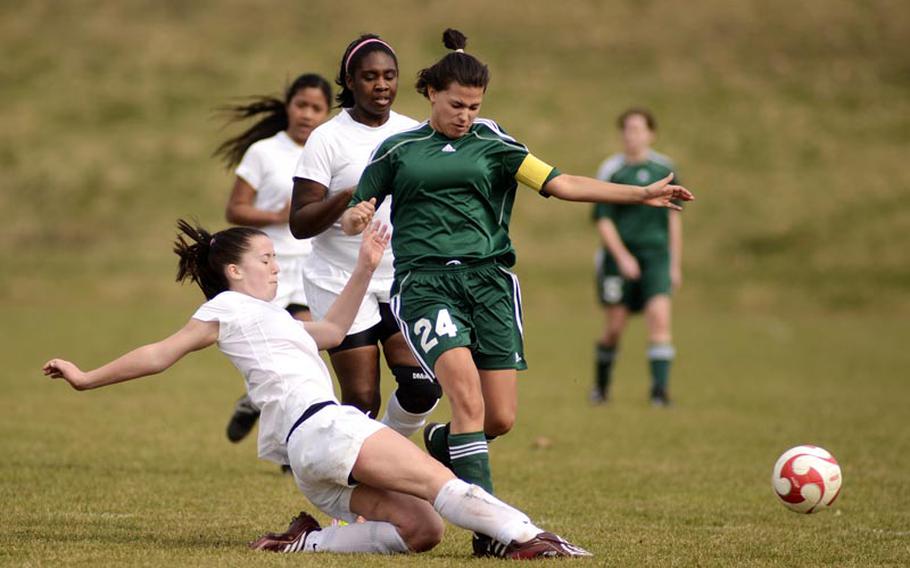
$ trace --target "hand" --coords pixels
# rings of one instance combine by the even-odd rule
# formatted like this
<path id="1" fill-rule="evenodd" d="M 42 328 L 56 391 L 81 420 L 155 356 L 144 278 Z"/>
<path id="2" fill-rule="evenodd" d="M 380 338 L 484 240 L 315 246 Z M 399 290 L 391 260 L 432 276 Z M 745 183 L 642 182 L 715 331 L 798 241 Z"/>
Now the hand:
<path id="1" fill-rule="evenodd" d="M 624 279 L 632 281 L 640 280 L 641 272 L 639 264 L 636 258 L 632 255 L 627 253 L 615 259 L 616 260 L 620 273 Z"/>
<path id="2" fill-rule="evenodd" d="M 71 362 L 61 359 L 52 359 L 43 366 L 44 375 L 55 379 L 64 378 L 75 390 L 85 390 L 89 386 L 87 380 L 86 374 L 77 366 Z"/>
<path id="3" fill-rule="evenodd" d="M 671 266 L 670 271 L 670 276 L 672 288 L 674 290 L 678 290 L 682 285 L 683 280 L 681 268 L 677 266 Z"/>
<path id="4" fill-rule="evenodd" d="M 694 195 L 685 188 L 681 186 L 669 184 L 675 175 L 671 173 L 663 179 L 649 185 L 644 188 L 644 195 L 642 203 L 648 206 L 669 208 L 674 210 L 681 211 L 682 207 L 672 201 L 690 201 L 694 200 Z"/>
<path id="5" fill-rule="evenodd" d="M 361 246 L 357 263 L 371 272 L 376 268 L 381 261 L 385 250 L 390 240 L 390 234 L 388 226 L 377 221 L 367 226 L 363 233 Z"/>
<path id="6" fill-rule="evenodd" d="M 346 211 L 349 217 L 352 234 L 357 234 L 361 232 L 369 226 L 375 213 L 376 207 L 376 198 L 372 198 L 368 201 L 363 201 Z"/>

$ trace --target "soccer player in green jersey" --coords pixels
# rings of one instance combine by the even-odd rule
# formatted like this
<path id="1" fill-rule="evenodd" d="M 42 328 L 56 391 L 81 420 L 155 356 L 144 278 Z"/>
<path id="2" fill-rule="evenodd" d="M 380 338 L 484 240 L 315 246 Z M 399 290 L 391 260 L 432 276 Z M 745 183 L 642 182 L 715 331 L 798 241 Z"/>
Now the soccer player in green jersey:
<path id="1" fill-rule="evenodd" d="M 679 211 L 632 205 L 596 204 L 593 213 L 603 246 L 598 255 L 597 280 L 600 299 L 605 308 L 606 322 L 604 333 L 596 347 L 596 363 L 595 384 L 590 398 L 596 405 L 608 401 L 610 377 L 618 346 L 630 313 L 644 312 L 650 344 L 647 353 L 651 375 L 651 403 L 656 406 L 667 406 L 669 402 L 667 386 L 671 362 L 675 354 L 671 333 L 671 292 L 681 284 L 682 227 Z M 657 123 L 649 110 L 633 107 L 618 117 L 618 126 L 622 133 L 624 151 L 605 160 L 597 174 L 599 180 L 645 186 L 672 173 L 674 168 L 669 158 L 651 150 Z"/>
<path id="2" fill-rule="evenodd" d="M 492 491 L 487 439 L 510 431 L 517 409 L 517 371 L 527 368 L 523 348 L 520 287 L 517 278 L 510 270 L 516 259 L 509 235 L 511 211 L 519 182 L 546 196 L 585 202 L 643 203 L 657 207 L 677 208 L 673 201 L 693 199 L 685 188 L 669 184 L 671 175 L 646 187 L 613 184 L 585 177 L 564 174 L 534 156 L 493 121 L 477 117 L 489 79 L 488 67 L 464 51 L 466 37 L 454 30 L 444 32 L 444 44 L 454 51 L 418 74 L 417 90 L 431 101 L 431 119 L 414 128 L 391 136 L 376 148 L 341 223 L 346 234 L 357 234 L 368 225 L 377 206 L 390 196 L 395 276 L 391 304 L 408 343 L 426 372 L 438 380 L 451 405 L 452 419 L 448 425 L 429 425 L 423 434 L 429 452 L 463 478 Z M 482 541 L 475 542 L 475 552 L 483 553 Z"/>

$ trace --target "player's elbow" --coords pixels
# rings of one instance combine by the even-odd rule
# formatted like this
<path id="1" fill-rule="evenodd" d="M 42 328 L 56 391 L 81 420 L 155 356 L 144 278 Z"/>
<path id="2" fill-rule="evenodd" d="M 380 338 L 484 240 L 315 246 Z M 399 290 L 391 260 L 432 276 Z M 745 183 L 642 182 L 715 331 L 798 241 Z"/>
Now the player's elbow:
<path id="1" fill-rule="evenodd" d="M 292 210 L 289 220 L 289 228 L 292 235 L 297 239 L 304 239 L 311 238 L 317 235 L 317 231 L 313 230 L 313 225 L 303 209 L 302 207 L 298 209 Z"/>
<path id="2" fill-rule="evenodd" d="M 564 200 L 571 200 L 571 185 L 573 176 L 566 174 L 560 174 L 549 181 L 543 186 L 542 191 L 551 196 Z"/>

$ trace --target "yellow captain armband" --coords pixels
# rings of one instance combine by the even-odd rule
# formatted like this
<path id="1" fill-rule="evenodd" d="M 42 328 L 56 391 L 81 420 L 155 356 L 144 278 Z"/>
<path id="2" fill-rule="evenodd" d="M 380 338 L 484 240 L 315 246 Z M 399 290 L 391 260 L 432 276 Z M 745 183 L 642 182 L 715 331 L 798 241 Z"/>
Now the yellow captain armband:
<path id="1" fill-rule="evenodd" d="M 537 191 L 541 190 L 555 168 L 529 153 L 524 159 L 515 175 L 515 179 L 519 182 Z"/>

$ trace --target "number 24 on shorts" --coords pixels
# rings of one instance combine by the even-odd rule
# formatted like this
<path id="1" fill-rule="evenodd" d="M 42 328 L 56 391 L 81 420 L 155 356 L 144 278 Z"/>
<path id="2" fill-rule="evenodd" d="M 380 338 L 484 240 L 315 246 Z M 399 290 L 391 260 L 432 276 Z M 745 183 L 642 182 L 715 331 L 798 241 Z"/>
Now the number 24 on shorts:
<path id="1" fill-rule="evenodd" d="M 414 325 L 414 333 L 420 337 L 420 345 L 425 354 L 435 347 L 438 343 L 437 337 L 431 337 L 434 327 L 430 320 L 426 318 L 420 318 Z M 447 309 L 442 309 L 437 313 L 435 325 L 435 336 L 442 336 L 455 337 L 458 330 Z"/>

